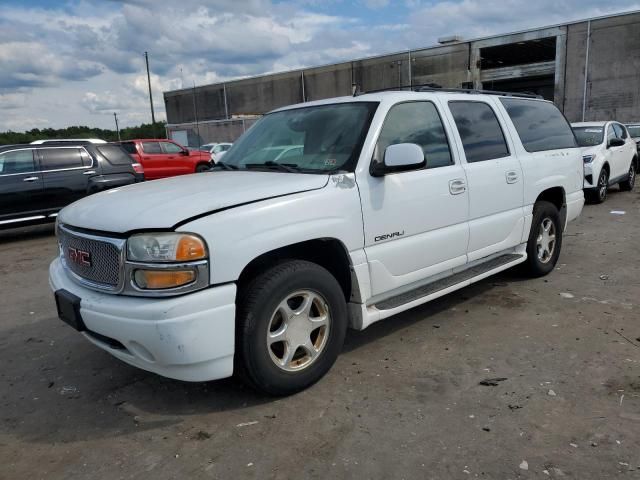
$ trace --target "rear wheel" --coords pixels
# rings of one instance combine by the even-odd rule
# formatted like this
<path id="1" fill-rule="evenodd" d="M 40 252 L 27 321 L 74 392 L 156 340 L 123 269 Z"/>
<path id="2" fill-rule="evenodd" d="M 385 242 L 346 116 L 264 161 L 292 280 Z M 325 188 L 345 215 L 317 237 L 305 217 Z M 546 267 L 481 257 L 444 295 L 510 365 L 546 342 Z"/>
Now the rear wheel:
<path id="1" fill-rule="evenodd" d="M 237 308 L 236 366 L 241 376 L 251 385 L 260 390 L 273 395 L 288 395 L 304 389 L 319 380 L 332 366 L 342 348 L 347 326 L 347 311 L 345 297 L 336 279 L 325 269 L 314 263 L 298 260 L 292 260 L 275 265 L 256 277 L 240 292 Z"/>
<path id="2" fill-rule="evenodd" d="M 560 253 L 562 242 L 562 227 L 558 210 L 551 202 L 541 201 L 536 203 L 534 207 L 532 224 L 527 245 L 527 261 L 526 265 L 529 276 L 538 277 L 546 275 L 552 271 L 556 264 Z"/>
<path id="3" fill-rule="evenodd" d="M 624 191 L 632 191 L 635 185 L 636 175 L 636 168 L 635 161 L 632 161 L 629 170 L 628 175 L 626 180 L 620 182 L 620 189 Z"/>

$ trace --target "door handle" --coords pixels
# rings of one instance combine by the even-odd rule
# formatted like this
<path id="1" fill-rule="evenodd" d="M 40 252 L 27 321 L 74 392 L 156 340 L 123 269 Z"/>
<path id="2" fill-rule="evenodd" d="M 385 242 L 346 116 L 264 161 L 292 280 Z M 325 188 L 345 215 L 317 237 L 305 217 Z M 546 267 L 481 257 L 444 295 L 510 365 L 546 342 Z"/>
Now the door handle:
<path id="1" fill-rule="evenodd" d="M 23 179 L 24 182 L 33 182 L 39 180 L 39 177 L 35 176 L 31 176 L 33 177 L 28 177 Z"/>
<path id="2" fill-rule="evenodd" d="M 515 171 L 507 171 L 505 175 L 507 184 L 512 184 L 517 183 L 519 179 L 519 174 Z"/>
<path id="3" fill-rule="evenodd" d="M 94 170 L 89 170 L 84 172 L 83 171 L 83 175 L 91 175 L 96 173 L 96 171 Z"/>
<path id="4" fill-rule="evenodd" d="M 466 190 L 466 182 L 462 179 L 455 179 L 450 181 L 449 182 L 449 190 L 452 195 L 457 195 L 465 192 Z"/>

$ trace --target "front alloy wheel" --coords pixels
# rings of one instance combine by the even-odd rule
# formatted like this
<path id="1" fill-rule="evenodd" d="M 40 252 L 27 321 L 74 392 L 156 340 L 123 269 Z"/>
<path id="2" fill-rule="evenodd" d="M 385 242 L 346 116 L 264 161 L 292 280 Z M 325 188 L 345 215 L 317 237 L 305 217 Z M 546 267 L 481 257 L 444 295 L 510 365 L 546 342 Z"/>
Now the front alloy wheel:
<path id="1" fill-rule="evenodd" d="M 555 225 L 552 219 L 546 216 L 539 225 L 539 232 L 537 238 L 536 246 L 538 259 L 542 264 L 547 264 L 551 259 L 555 250 L 556 236 L 556 230 Z"/>
<path id="2" fill-rule="evenodd" d="M 319 293 L 308 290 L 301 290 L 288 295 L 278 306 L 272 316 L 266 338 L 271 360 L 280 368 L 285 371 L 298 371 L 309 367 L 318 359 L 326 345 L 331 323 L 330 312 L 326 301 Z"/>
<path id="3" fill-rule="evenodd" d="M 597 187 L 596 198 L 596 203 L 602 203 L 606 200 L 607 196 L 608 188 L 608 174 L 606 170 L 602 168 L 599 178 Z"/>

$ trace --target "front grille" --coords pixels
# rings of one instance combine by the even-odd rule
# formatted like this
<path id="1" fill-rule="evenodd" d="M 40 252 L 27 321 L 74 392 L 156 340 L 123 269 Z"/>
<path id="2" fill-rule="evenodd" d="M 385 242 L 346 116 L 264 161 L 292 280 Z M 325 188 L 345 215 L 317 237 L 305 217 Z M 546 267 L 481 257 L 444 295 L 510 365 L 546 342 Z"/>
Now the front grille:
<path id="1" fill-rule="evenodd" d="M 59 243 L 66 267 L 79 277 L 97 286 L 103 286 L 109 289 L 114 289 L 119 287 L 122 269 L 121 259 L 124 240 L 104 238 L 71 230 L 61 226 L 58 231 Z"/>

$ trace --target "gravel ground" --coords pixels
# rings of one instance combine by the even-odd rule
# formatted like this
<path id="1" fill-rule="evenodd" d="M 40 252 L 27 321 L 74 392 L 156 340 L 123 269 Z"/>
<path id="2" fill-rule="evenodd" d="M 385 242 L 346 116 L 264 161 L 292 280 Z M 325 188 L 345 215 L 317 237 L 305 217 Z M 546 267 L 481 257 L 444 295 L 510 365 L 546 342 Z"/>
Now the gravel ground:
<path id="1" fill-rule="evenodd" d="M 57 319 L 47 280 L 47 265 L 57 251 L 51 226 L 0 233 L 0 305 L 0 479 L 236 478 L 379 478 L 462 479 L 474 477 L 493 479 L 540 478 L 640 478 L 640 192 L 629 193 L 612 192 L 606 204 L 586 207 L 581 218 L 569 226 L 557 270 L 543 279 L 528 280 L 510 271 L 375 325 L 363 332 L 350 332 L 342 355 L 327 377 L 309 390 L 288 398 L 274 399 L 257 394 L 233 379 L 198 385 L 173 381 L 129 367 L 96 348 Z"/>

